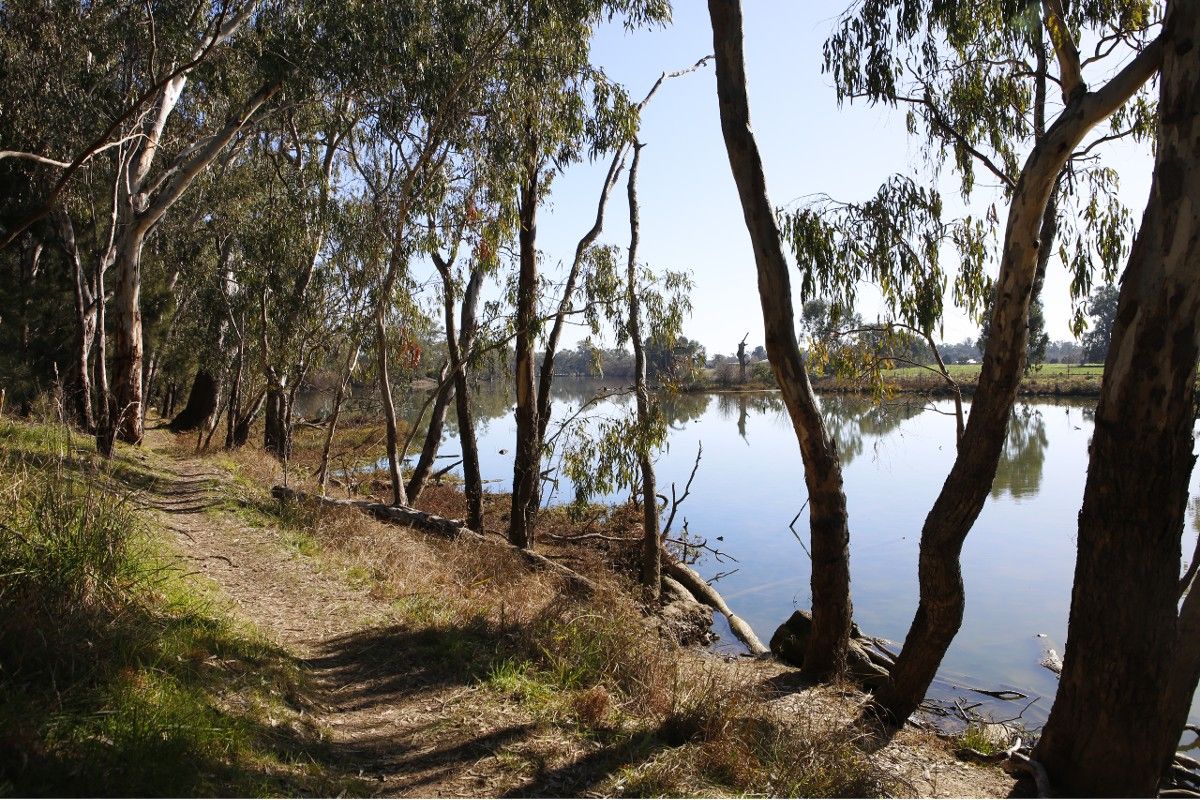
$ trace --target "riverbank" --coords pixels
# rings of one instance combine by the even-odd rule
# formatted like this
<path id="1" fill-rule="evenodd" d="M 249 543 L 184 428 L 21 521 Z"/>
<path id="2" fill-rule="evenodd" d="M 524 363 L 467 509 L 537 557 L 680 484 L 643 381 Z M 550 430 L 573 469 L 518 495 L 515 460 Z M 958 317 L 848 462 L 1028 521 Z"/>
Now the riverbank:
<path id="1" fill-rule="evenodd" d="M 1025 396 L 1050 397 L 1098 397 L 1104 365 L 1041 364 L 1035 366 L 1024 374 L 1018 388 L 1018 394 Z M 883 371 L 882 375 L 885 391 L 896 394 L 917 394 L 937 396 L 951 396 L 955 391 L 935 368 L 905 367 Z M 728 393 L 750 391 L 778 391 L 775 382 L 758 377 L 743 383 L 731 383 L 708 376 L 683 388 L 686 393 Z M 873 393 L 877 388 L 861 380 L 827 375 L 816 375 L 811 378 L 814 391 L 832 393 Z M 970 396 L 976 390 L 981 367 L 976 365 L 949 365 L 947 369 L 962 395 Z"/>
<path id="2" fill-rule="evenodd" d="M 68 597 L 98 621 L 88 638 L 88 675 L 28 669 L 1 674 L 6 713 L 1 783 L 17 794 L 77 791 L 104 771 L 106 790 L 119 794 L 398 794 L 480 796 L 701 794 L 1004 796 L 1013 782 L 997 769 L 956 762 L 949 742 L 908 729 L 886 747 L 867 756 L 849 725 L 865 696 L 849 687 L 804 688 L 791 670 L 775 662 L 717 657 L 666 639 L 613 564 L 621 561 L 610 541 L 566 542 L 556 556 L 603 585 L 602 597 L 574 597 L 554 575 L 530 570 L 522 560 L 367 519 L 356 512 L 330 512 L 274 501 L 267 488 L 284 478 L 276 464 L 254 449 L 196 458 L 191 441 L 153 430 L 144 449 L 121 448 L 111 464 L 97 461 L 88 441 L 49 427 L 2 421 L 0 448 L 14 493 L 3 523 L 28 532 L 26 493 L 36 486 L 104 486 L 106 495 L 124 500 L 148 549 L 159 554 L 146 583 L 121 584 L 122 605 Z M 435 487 L 419 505 L 436 512 L 458 502 L 451 487 Z M 144 630 L 141 649 L 122 648 L 124 619 Z M 542 528 L 561 537 L 578 531 L 550 515 Z M 131 603 L 158 621 L 150 627 L 123 610 Z M 28 617 L 5 612 L 5 637 L 17 636 L 13 622 Z M 195 634 L 167 636 L 182 625 Z M 42 648 L 51 663 L 63 653 Z M 488 509 L 499 525 L 504 511 Z"/>

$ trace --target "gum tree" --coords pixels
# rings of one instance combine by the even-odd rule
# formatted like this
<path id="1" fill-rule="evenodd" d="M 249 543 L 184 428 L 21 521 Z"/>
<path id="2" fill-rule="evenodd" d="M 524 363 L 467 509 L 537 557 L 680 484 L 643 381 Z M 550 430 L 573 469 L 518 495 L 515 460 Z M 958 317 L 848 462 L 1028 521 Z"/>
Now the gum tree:
<path id="1" fill-rule="evenodd" d="M 1155 170 L 1145 214 L 1124 274 L 1096 414 L 1078 533 L 1078 549 L 1064 666 L 1058 692 L 1036 754 L 1058 789 L 1083 796 L 1154 796 L 1175 752 L 1200 672 L 1200 595 L 1180 580 L 1181 540 L 1194 457 L 1195 385 L 1200 347 L 1200 61 L 1200 10 L 1195 3 L 1171 0 L 1165 21 Z"/>
<path id="2" fill-rule="evenodd" d="M 1027 351 L 1031 300 L 1048 248 L 1046 225 L 1048 209 L 1071 160 L 1088 157 L 1099 140 L 1146 131 L 1145 105 L 1136 95 L 1157 70 L 1163 53 L 1160 40 L 1146 41 L 1155 26 L 1152 6 L 1144 2 L 1073 4 L 1068 14 L 1057 0 L 1035 3 L 934 3 L 865 0 L 843 19 L 826 48 L 826 59 L 842 96 L 913 105 L 917 113 L 909 127 L 923 126 L 940 158 L 953 158 L 966 195 L 974 186 L 975 169 L 984 169 L 1000 181 L 1008 207 L 994 288 L 989 330 L 978 387 L 953 467 L 923 526 L 919 562 L 920 601 L 903 650 L 887 684 L 877 692 L 871 712 L 890 724 L 900 724 L 917 708 L 960 625 L 966 600 L 959 563 L 961 548 L 988 495 L 997 468 Z M 1039 124 L 1029 107 L 1033 92 L 1025 82 L 1030 74 L 1039 81 L 1048 79 L 1061 89 L 1063 109 Z M 1084 77 L 1085 68 L 1122 47 L 1124 42 L 1134 42 L 1136 52 L 1118 71 L 1090 88 Z M 1048 58 L 1026 62 L 1029 42 L 1047 42 L 1053 49 L 1058 74 L 1050 70 Z M 1106 242 L 1112 255 L 1114 228 L 1099 223 L 1081 226 L 1082 235 Z M 1084 31 L 1098 39 L 1096 58 L 1080 56 L 1079 41 Z M 1088 134 L 1113 114 L 1115 129 L 1104 130 L 1085 143 Z M 1085 285 L 1090 276 L 1082 263 L 1076 263 L 1076 285 Z"/>

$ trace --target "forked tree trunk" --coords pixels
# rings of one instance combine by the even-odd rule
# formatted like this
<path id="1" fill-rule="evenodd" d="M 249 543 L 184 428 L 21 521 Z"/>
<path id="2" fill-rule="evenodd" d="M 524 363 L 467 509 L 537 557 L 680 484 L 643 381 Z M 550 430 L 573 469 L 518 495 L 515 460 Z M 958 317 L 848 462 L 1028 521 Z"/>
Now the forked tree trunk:
<path id="1" fill-rule="evenodd" d="M 974 402 L 954 464 L 925 521 L 920 544 L 919 567 L 920 600 L 903 649 L 888 682 L 878 690 L 866 714 L 889 725 L 900 725 L 917 709 L 961 624 L 966 602 L 960 566 L 961 549 L 990 492 L 1000 458 L 1027 351 L 1029 306 L 1039 258 L 1039 237 L 1047 204 L 1062 168 L 1085 134 L 1123 103 L 1155 72 L 1161 59 L 1161 41 L 1150 45 L 1104 86 L 1094 92 L 1074 91 L 1061 114 L 1028 156 L 1012 195 L 990 328 Z"/>
<path id="2" fill-rule="evenodd" d="M 450 374 L 450 364 L 448 360 L 444 365 L 439 376 L 439 386 L 434 400 L 426 433 L 421 452 L 413 469 L 406 489 L 409 503 L 415 503 L 422 492 L 430 474 L 441 443 L 447 412 L 454 393 L 454 382 Z"/>
<path id="3" fill-rule="evenodd" d="M 1181 652 L 1198 649 L 1188 616 L 1181 621 L 1177 609 L 1182 536 L 1193 464 L 1196 365 L 1200 350 L 1200 57 L 1200 8 L 1194 2 L 1172 0 L 1166 18 L 1155 170 L 1148 203 L 1124 275 L 1097 408 L 1082 509 L 1079 515 L 1078 547 L 1067 643 L 1059 689 L 1036 754 L 1057 789 L 1077 796 L 1154 796 L 1173 755 L 1196 685 L 1197 663 L 1180 663 Z"/>
<path id="4" fill-rule="evenodd" d="M 516 441 L 514 451 L 514 469 L 509 534 L 510 543 L 523 548 L 532 548 L 538 504 L 541 455 L 534 361 L 534 344 L 536 336 L 537 264 L 536 237 L 536 215 L 539 198 L 539 177 L 536 165 L 530 164 L 521 190 L 519 243 L 520 257 L 516 311 L 515 394 Z"/>
<path id="5" fill-rule="evenodd" d="M 754 251 L 769 360 L 786 404 L 803 457 L 810 510 L 813 632 L 808 644 L 803 670 L 811 678 L 825 679 L 845 670 L 852 618 L 849 565 L 849 528 L 840 461 L 817 405 L 796 336 L 788 263 L 785 257 L 774 210 L 767 193 L 761 158 L 750 124 L 743 51 L 742 18 L 739 0 L 709 0 L 716 64 L 717 88 L 723 135 Z"/>
<path id="6" fill-rule="evenodd" d="M 332 443 L 335 436 L 346 391 L 361 351 L 361 340 L 355 336 L 353 346 L 348 342 L 347 358 L 340 377 L 323 446 L 321 459 L 318 471 L 318 483 L 320 494 L 325 495 L 327 486 L 328 468 Z"/>
<path id="7" fill-rule="evenodd" d="M 651 420 L 650 396 L 647 384 L 647 367 L 640 323 L 640 309 L 637 280 L 637 253 L 640 235 L 640 220 L 636 183 L 642 145 L 636 142 L 628 179 L 628 198 L 631 235 L 627 263 L 627 282 L 628 330 L 635 360 L 635 388 L 638 426 L 643 432 L 638 441 L 643 515 L 642 551 L 640 576 L 643 589 L 651 599 L 658 600 L 661 591 L 662 571 L 658 506 L 654 467 L 648 445 L 643 439 Z"/>

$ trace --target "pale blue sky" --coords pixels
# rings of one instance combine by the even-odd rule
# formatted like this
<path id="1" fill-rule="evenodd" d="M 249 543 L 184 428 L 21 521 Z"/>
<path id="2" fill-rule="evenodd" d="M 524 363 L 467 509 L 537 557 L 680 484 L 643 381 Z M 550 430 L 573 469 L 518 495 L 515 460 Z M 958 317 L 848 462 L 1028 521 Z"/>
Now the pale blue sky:
<path id="1" fill-rule="evenodd" d="M 639 191 L 642 217 L 641 259 L 655 267 L 691 269 L 696 283 L 693 318 L 685 325 L 685 334 L 702 342 L 710 352 L 730 353 L 748 330 L 751 344 L 762 343 L 762 327 L 752 254 L 721 136 L 712 66 L 666 83 L 644 114 Z M 790 2 L 747 0 L 743 5 L 752 120 L 764 158 L 771 200 L 777 207 L 816 192 L 846 200 L 865 199 L 893 172 L 912 172 L 919 162 L 919 145 L 905 131 L 903 110 L 837 105 L 830 79 L 820 71 L 822 44 L 848 0 L 813 0 Z M 676 0 L 673 25 L 663 30 L 626 32 L 618 25 L 605 26 L 595 37 L 592 60 L 640 99 L 662 71 L 683 68 L 712 50 L 706 4 L 700 0 Z M 574 166 L 556 180 L 550 201 L 539 220 L 539 240 L 549 274 L 557 274 L 560 262 L 569 258 L 580 235 L 590 226 L 607 162 Z M 1149 185 L 1150 158 L 1143 146 L 1111 146 L 1105 158 L 1122 173 L 1122 197 L 1139 219 Z M 1048 330 L 1053 339 L 1070 338 L 1068 283 L 1061 266 L 1053 264 L 1045 290 Z M 629 242 L 624 186 L 612 197 L 602 241 L 623 246 Z M 951 310 L 944 321 L 944 340 L 956 341 L 977 335 L 977 325 L 964 314 Z M 860 310 L 869 318 L 879 309 L 866 290 Z M 957 195 L 952 178 L 942 186 L 949 205 Z"/>

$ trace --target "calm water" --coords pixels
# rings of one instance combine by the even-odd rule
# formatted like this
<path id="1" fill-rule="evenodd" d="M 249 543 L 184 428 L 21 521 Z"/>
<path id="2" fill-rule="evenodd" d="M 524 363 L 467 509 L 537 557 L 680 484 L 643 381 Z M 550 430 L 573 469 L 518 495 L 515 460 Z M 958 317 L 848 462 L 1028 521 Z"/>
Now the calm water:
<path id="1" fill-rule="evenodd" d="M 1023 711 L 1026 725 L 1044 723 L 1058 679 L 1038 663 L 1047 644 L 1063 654 L 1074 562 L 1076 517 L 1082 498 L 1094 401 L 1018 403 L 991 496 L 966 542 L 962 557 L 968 603 L 963 626 L 946 658 L 933 695 L 947 701 L 961 697 L 1002 720 Z M 809 608 L 809 562 L 803 544 L 788 527 L 806 500 L 800 456 L 787 414 L 777 393 L 687 395 L 661 399 L 671 425 L 668 448 L 656 460 L 660 492 L 687 481 L 700 442 L 704 455 L 689 498 L 680 510 L 693 534 L 708 538 L 739 561 L 717 564 L 710 558 L 697 566 L 706 577 L 736 569 L 715 584 L 765 641 L 794 608 Z M 858 397 L 824 395 L 821 404 L 842 456 L 850 517 L 852 586 L 856 621 L 870 634 L 902 642 L 917 603 L 917 542 L 921 525 L 954 459 L 954 422 L 951 402 L 898 401 L 879 408 Z M 509 489 L 514 429 L 509 398 L 486 387 L 480 395 L 478 432 L 482 473 L 492 491 Z M 556 388 L 555 419 L 562 419 L 580 409 L 604 384 L 563 380 Z M 1019 690 L 1030 698 L 1005 704 L 970 691 L 969 687 Z M 589 416 L 629 414 L 630 397 L 602 401 L 587 412 Z M 1185 558 L 1191 555 L 1198 524 L 1193 502 L 1184 543 Z M 458 454 L 456 435 L 450 424 L 441 453 Z M 552 501 L 570 501 L 572 488 L 562 481 Z M 807 545 L 807 512 L 795 525 Z M 720 646 L 736 650 L 739 644 L 725 631 Z M 1193 476 L 1192 496 L 1200 495 L 1200 478 Z M 1193 722 L 1200 718 L 1194 703 Z"/>

